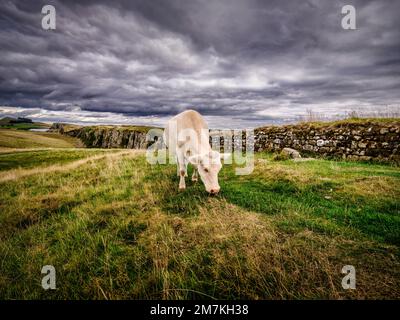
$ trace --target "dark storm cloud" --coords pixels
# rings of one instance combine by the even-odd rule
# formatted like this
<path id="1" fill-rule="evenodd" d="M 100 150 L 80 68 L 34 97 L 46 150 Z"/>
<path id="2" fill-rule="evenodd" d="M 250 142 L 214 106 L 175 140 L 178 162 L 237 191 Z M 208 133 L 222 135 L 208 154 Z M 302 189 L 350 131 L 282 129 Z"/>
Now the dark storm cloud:
<path id="1" fill-rule="evenodd" d="M 30 110 L 62 119 L 68 112 L 75 114 L 77 121 L 90 119 L 109 118 L 111 122 L 146 118 L 161 122 L 171 115 L 188 108 L 195 108 L 208 117 L 215 126 L 262 124 L 264 122 L 290 120 L 310 109 L 320 113 L 334 115 L 355 108 L 369 110 L 385 105 L 400 105 L 400 42 L 399 1 L 350 1 L 357 9 L 357 30 L 347 31 L 341 28 L 341 9 L 348 1 L 301 1 L 224 0 L 212 1 L 189 0 L 77 1 L 20 1 L 0 0 L 0 105 L 23 108 L 14 111 L 37 115 Z M 57 11 L 57 30 L 47 32 L 41 28 L 41 7 L 46 4 L 53 4 Z M 8 108 L 2 113 L 12 113 L 12 109 Z"/>

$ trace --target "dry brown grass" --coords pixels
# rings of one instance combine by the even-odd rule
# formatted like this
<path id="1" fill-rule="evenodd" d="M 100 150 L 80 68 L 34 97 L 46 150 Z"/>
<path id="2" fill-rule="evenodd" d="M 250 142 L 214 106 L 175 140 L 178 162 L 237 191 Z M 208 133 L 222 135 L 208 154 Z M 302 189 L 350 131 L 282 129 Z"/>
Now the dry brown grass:
<path id="1" fill-rule="evenodd" d="M 11 148 L 31 148 L 35 147 L 40 148 L 52 147 L 59 148 L 68 148 L 79 147 L 83 144 L 77 139 L 72 137 L 66 136 L 61 135 L 57 133 L 43 132 L 35 132 L 19 130 L 0 129 L 0 147 Z"/>
<path id="2" fill-rule="evenodd" d="M 359 196 L 371 197 L 375 198 L 390 197 L 396 197 L 400 199 L 400 190 L 397 178 L 392 177 L 372 176 L 368 177 L 361 177 L 357 179 L 353 179 L 352 183 L 345 184 L 341 191 L 344 193 Z"/>
<path id="3" fill-rule="evenodd" d="M 140 239 L 153 261 L 153 277 L 160 280 L 160 290 L 164 299 L 181 299 L 187 297 L 220 298 L 234 293 L 236 298 L 255 299 L 327 298 L 331 299 L 352 298 L 385 298 L 385 290 L 377 290 L 378 296 L 371 295 L 371 283 L 392 288 L 399 285 L 399 278 L 395 270 L 391 276 L 386 275 L 378 280 L 372 278 L 371 274 L 376 274 L 383 263 L 392 258 L 379 253 L 365 258 L 365 264 L 360 264 L 357 257 L 352 258 L 352 248 L 346 256 L 342 256 L 343 247 L 356 247 L 362 251 L 363 243 L 357 244 L 342 237 L 329 237 L 307 230 L 290 236 L 279 231 L 274 223 L 274 219 L 241 209 L 231 204 L 217 200 L 210 199 L 205 207 L 201 208 L 198 216 L 186 219 L 157 212 L 148 221 L 149 227 Z M 207 291 L 189 289 L 185 279 L 198 269 L 213 279 L 215 290 L 212 295 Z M 341 286 L 341 267 L 349 262 L 354 263 L 360 272 L 358 279 L 358 291 L 344 291 Z M 395 253 L 395 247 L 386 247 L 390 252 Z M 399 295 L 393 292 L 388 296 Z"/>
<path id="4" fill-rule="evenodd" d="M 321 178 L 321 176 L 316 176 L 314 170 L 305 167 L 297 166 L 299 167 L 282 164 L 275 162 L 267 161 L 264 159 L 259 159 L 262 161 L 258 161 L 258 164 L 255 168 L 253 175 L 257 177 L 262 177 L 262 179 L 271 180 L 284 180 L 305 185 L 311 182 L 315 182 L 316 180 Z"/>

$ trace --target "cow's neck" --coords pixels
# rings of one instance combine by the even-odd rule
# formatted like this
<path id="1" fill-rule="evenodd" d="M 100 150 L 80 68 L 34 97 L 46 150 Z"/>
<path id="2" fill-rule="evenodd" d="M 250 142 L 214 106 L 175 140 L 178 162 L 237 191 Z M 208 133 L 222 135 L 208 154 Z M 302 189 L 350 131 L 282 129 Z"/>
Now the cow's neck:
<path id="1" fill-rule="evenodd" d="M 209 143 L 209 136 L 208 134 L 203 132 L 199 136 L 197 146 L 195 144 L 193 147 L 193 151 L 192 149 L 193 154 L 206 154 L 210 152 L 211 151 L 211 147 Z"/>

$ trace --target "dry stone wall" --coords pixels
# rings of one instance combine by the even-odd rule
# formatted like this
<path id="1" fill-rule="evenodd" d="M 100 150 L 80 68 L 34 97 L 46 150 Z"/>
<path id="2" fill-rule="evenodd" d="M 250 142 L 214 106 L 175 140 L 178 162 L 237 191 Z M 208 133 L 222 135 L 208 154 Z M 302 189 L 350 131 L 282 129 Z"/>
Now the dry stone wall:
<path id="1" fill-rule="evenodd" d="M 329 124 L 306 124 L 266 127 L 255 129 L 255 151 L 279 151 L 286 147 L 290 147 L 299 151 L 303 154 L 320 155 L 326 157 L 340 157 L 344 159 L 357 160 L 378 160 L 395 162 L 400 163 L 400 150 L 399 146 L 400 138 L 400 121 L 346 121 Z"/>

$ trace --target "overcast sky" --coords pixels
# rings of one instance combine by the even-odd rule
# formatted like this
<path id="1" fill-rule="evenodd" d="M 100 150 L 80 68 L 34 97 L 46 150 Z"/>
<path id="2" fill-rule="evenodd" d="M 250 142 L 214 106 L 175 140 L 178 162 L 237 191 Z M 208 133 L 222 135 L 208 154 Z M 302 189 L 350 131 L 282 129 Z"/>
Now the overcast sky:
<path id="1" fill-rule="evenodd" d="M 211 0 L 39 1 L 0 0 L 0 115 L 28 116 L 37 120 L 82 123 L 114 123 L 163 125 L 167 118 L 183 110 L 193 108 L 205 115 L 212 127 L 251 127 L 274 122 L 293 121 L 310 109 L 325 116 L 333 116 L 353 110 L 364 111 L 378 111 L 387 107 L 400 108 L 400 0 L 323 1 Z M 357 30 L 344 30 L 341 26 L 341 7 L 351 3 L 357 11 Z M 41 26 L 41 7 L 50 3 L 56 7 L 56 30 L 43 30 Z"/>

